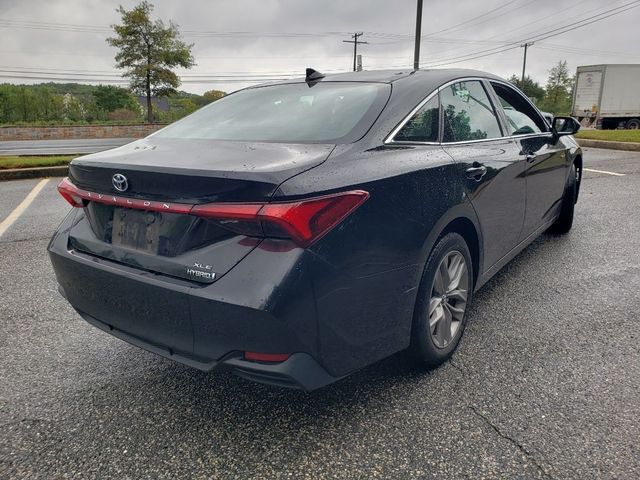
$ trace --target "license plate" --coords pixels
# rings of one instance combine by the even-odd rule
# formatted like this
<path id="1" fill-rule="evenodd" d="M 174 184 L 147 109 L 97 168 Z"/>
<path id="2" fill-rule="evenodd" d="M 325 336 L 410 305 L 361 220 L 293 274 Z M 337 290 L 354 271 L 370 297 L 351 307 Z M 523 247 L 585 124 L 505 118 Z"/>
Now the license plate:
<path id="1" fill-rule="evenodd" d="M 112 242 L 113 245 L 129 248 L 155 254 L 158 252 L 158 247 L 160 227 L 160 213 L 120 208 L 115 208 L 113 219 Z"/>

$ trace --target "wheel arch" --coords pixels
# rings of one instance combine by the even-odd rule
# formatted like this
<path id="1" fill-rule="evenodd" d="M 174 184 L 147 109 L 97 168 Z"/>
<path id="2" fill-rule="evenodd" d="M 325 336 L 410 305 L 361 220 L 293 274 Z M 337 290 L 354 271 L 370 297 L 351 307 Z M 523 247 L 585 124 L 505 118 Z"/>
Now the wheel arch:
<path id="1" fill-rule="evenodd" d="M 577 203 L 579 195 L 583 172 L 583 160 L 582 153 L 580 150 L 576 155 L 574 159 L 573 163 L 576 167 L 577 173 L 577 178 L 576 195 L 575 199 Z"/>
<path id="2" fill-rule="evenodd" d="M 441 233 L 439 237 L 442 237 L 449 233 L 457 233 L 461 235 L 467 244 L 471 255 L 473 272 L 473 285 L 475 286 L 479 274 L 480 262 L 480 238 L 473 222 L 466 217 L 457 217 L 457 218 L 448 223 Z"/>
<path id="3" fill-rule="evenodd" d="M 469 248 L 472 257 L 473 279 L 475 285 L 482 269 L 483 265 L 483 243 L 481 231 L 477 217 L 473 208 L 468 200 L 467 201 L 452 208 L 440 218 L 431 230 L 424 245 L 423 258 L 425 264 L 430 254 L 438 240 L 447 234 L 454 232 L 459 234 L 463 237 Z"/>

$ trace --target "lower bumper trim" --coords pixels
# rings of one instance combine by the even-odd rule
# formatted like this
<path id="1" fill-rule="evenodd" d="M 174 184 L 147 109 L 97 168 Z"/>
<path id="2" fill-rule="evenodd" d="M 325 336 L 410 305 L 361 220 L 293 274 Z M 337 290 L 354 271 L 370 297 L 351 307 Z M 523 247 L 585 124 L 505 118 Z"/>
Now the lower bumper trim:
<path id="1" fill-rule="evenodd" d="M 96 327 L 112 335 L 133 345 L 164 357 L 203 371 L 210 371 L 216 368 L 230 368 L 236 375 L 249 380 L 275 386 L 311 391 L 325 386 L 339 380 L 344 377 L 335 377 L 331 375 L 309 354 L 302 352 L 292 354 L 286 361 L 279 363 L 263 363 L 245 360 L 241 352 L 233 352 L 227 355 L 220 360 L 206 360 L 195 357 L 184 352 L 179 352 L 161 345 L 154 344 L 109 325 L 81 311 L 77 310 L 84 320 Z M 60 287 L 60 292 L 64 297 L 64 292 Z"/>

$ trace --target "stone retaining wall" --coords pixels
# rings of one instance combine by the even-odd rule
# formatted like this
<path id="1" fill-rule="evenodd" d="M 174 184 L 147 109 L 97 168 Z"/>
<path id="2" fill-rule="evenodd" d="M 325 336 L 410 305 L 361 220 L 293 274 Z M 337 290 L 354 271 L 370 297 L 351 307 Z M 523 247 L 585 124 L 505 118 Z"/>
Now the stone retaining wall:
<path id="1" fill-rule="evenodd" d="M 83 139 L 102 138 L 142 138 L 159 129 L 165 126 L 164 124 L 136 124 L 132 125 L 92 125 L 58 126 L 26 127 L 16 126 L 0 127 L 0 141 L 29 140 Z"/>

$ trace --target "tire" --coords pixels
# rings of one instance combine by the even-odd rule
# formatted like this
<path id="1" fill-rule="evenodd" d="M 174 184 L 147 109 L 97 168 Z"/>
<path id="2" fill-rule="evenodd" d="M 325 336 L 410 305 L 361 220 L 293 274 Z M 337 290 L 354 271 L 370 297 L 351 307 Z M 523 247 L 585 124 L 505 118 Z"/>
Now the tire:
<path id="1" fill-rule="evenodd" d="M 576 167 L 574 163 L 571 168 L 561 206 L 560 215 L 547 231 L 548 233 L 555 234 L 566 234 L 571 230 L 573 222 L 575 206 L 577 200 L 578 184 Z"/>
<path id="2" fill-rule="evenodd" d="M 626 129 L 635 130 L 636 130 L 640 129 L 640 119 L 635 118 L 627 121 L 625 127 Z"/>
<path id="3" fill-rule="evenodd" d="M 473 291 L 473 266 L 468 246 L 462 236 L 456 233 L 449 233 L 438 241 L 430 254 L 425 267 L 418 292 L 414 315 L 411 343 L 411 352 L 420 362 L 429 367 L 434 367 L 441 364 L 451 357 L 457 346 L 464 331 L 467 319 L 466 313 L 472 301 Z M 445 270 L 449 281 L 442 275 Z"/>

